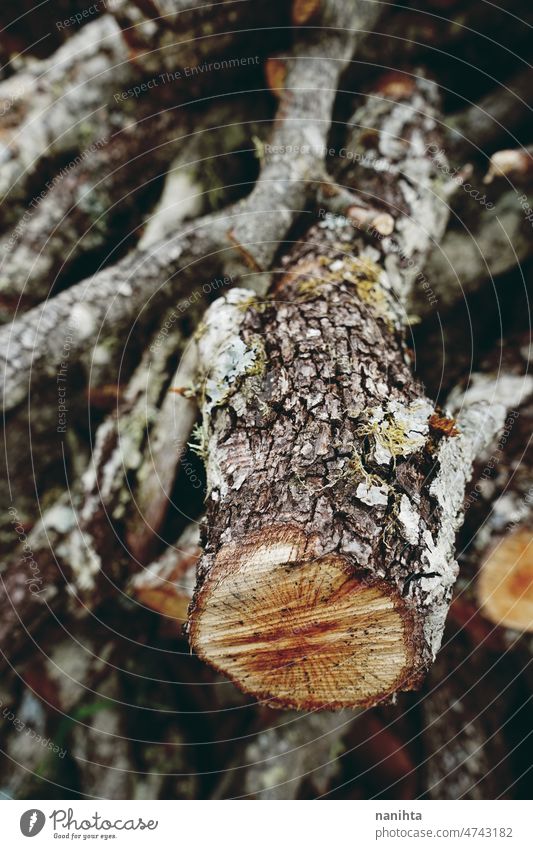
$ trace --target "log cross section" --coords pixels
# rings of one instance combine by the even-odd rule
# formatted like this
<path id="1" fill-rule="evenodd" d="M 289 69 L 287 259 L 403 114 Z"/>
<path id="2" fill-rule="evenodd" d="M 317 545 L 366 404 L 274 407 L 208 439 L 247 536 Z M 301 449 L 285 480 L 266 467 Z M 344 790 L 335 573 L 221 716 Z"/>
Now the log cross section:
<path id="1" fill-rule="evenodd" d="M 445 205 L 438 194 L 439 176 L 425 149 L 439 137 L 434 87 L 428 82 L 402 76 L 385 79 L 353 121 L 352 146 L 375 158 L 376 167 L 347 168 L 342 192 L 358 190 L 347 216 L 322 215 L 285 257 L 267 300 L 259 304 L 250 292 L 236 289 L 211 307 L 199 347 L 204 369 L 201 385 L 203 423 L 200 448 L 206 455 L 208 484 L 205 550 L 189 622 L 192 649 L 248 692 L 276 707 L 331 708 L 372 704 L 418 684 L 439 646 L 456 571 L 447 531 L 459 507 L 454 499 L 447 506 L 435 488 L 443 445 L 461 439 L 453 423 L 439 416 L 413 375 L 404 339 L 407 297 L 420 282 L 419 271 L 434 239 L 440 238 L 446 221 Z M 458 482 L 469 470 L 467 455 L 459 460 Z M 357 224 L 362 219 L 387 223 L 383 230 Z"/>

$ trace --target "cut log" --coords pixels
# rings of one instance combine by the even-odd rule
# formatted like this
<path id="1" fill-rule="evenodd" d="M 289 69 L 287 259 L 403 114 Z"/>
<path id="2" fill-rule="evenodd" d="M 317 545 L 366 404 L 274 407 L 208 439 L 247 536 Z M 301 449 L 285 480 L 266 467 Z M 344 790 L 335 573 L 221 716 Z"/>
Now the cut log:
<path id="1" fill-rule="evenodd" d="M 426 148 L 438 135 L 434 86 L 409 76 L 386 78 L 353 123 L 382 167 L 359 177 L 357 210 L 371 202 L 393 220 L 393 236 L 361 230 L 348 218 L 328 218 L 311 228 L 282 262 L 286 272 L 278 277 L 269 301 L 256 305 L 248 293 L 235 290 L 211 308 L 199 347 L 204 368 L 202 449 L 207 457 L 208 490 L 205 552 L 189 621 L 192 649 L 245 690 L 275 707 L 336 708 L 375 704 L 397 691 L 415 688 L 438 651 L 456 572 L 453 551 L 455 532 L 460 522 L 463 492 L 476 453 L 502 424 L 515 386 L 496 384 L 483 402 L 475 393 L 463 399 L 458 423 L 438 414 L 412 375 L 403 341 L 405 305 L 433 239 L 441 237 L 447 211 L 435 191 L 437 179 Z"/>
<path id="2" fill-rule="evenodd" d="M 506 178 L 508 182 L 515 186 L 526 185 L 530 185 L 533 179 L 533 147 L 528 146 L 524 148 L 515 148 L 502 150 L 498 151 L 491 156 L 487 173 L 484 179 L 485 184 L 489 184 L 496 179 Z"/>
<path id="3" fill-rule="evenodd" d="M 183 636 L 183 627 L 187 620 L 188 608 L 193 594 L 197 565 L 201 552 L 199 545 L 199 529 L 197 523 L 193 523 L 186 528 L 175 546 L 169 547 L 159 559 L 135 575 L 130 583 L 128 591 L 140 605 L 154 610 L 166 619 L 165 633 L 172 633 L 179 636 Z"/>
<path id="4" fill-rule="evenodd" d="M 519 631 L 533 632 L 533 528 L 524 526 L 508 533 L 492 551 L 480 566 L 480 571 L 477 583 L 477 598 L 482 614 L 496 625 L 513 628 Z"/>

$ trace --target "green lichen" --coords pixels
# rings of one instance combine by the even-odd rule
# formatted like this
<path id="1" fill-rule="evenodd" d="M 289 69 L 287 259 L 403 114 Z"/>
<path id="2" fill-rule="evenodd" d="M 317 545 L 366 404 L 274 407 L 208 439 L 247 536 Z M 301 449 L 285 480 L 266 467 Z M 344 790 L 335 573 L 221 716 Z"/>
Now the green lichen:
<path id="1" fill-rule="evenodd" d="M 252 135 L 252 141 L 254 145 L 254 155 L 260 163 L 263 163 L 265 159 L 265 147 L 264 142 L 256 135 Z"/>
<path id="2" fill-rule="evenodd" d="M 352 455 L 343 476 L 358 483 L 363 482 L 369 487 L 375 486 L 378 487 L 389 486 L 377 473 L 371 473 L 366 469 L 358 452 L 355 450 Z"/>
<path id="3" fill-rule="evenodd" d="M 330 281 L 322 277 L 320 278 L 312 278 L 298 282 L 297 286 L 299 295 L 303 301 L 311 300 L 320 294 L 325 284 Z"/>
<path id="4" fill-rule="evenodd" d="M 266 371 L 267 357 L 263 342 L 260 337 L 257 336 L 253 338 L 251 347 L 255 355 L 252 363 L 246 368 L 245 373 L 247 377 L 262 377 Z"/>
<path id="5" fill-rule="evenodd" d="M 193 429 L 191 435 L 191 440 L 188 444 L 188 447 L 205 462 L 207 460 L 208 452 L 208 440 L 205 428 L 202 424 L 196 424 Z"/>
<path id="6" fill-rule="evenodd" d="M 385 320 L 391 330 L 393 326 L 393 320 L 389 310 L 389 302 L 380 281 L 382 270 L 378 265 L 366 257 L 356 257 L 352 256 L 348 253 L 336 259 L 323 255 L 317 257 L 317 262 L 322 269 L 320 275 L 300 281 L 297 286 L 299 293 L 305 301 L 319 296 L 324 286 L 328 284 L 338 284 L 347 283 L 354 287 L 357 296 L 360 301 L 372 308 L 377 315 Z"/>
<path id="7" fill-rule="evenodd" d="M 264 313 L 269 304 L 269 299 L 258 300 L 258 296 L 253 294 L 247 299 L 242 301 L 236 305 L 236 309 L 244 313 L 251 309 L 258 313 Z"/>
<path id="8" fill-rule="evenodd" d="M 370 421 L 362 423 L 356 428 L 356 435 L 361 438 L 369 438 L 390 454 L 395 465 L 397 457 L 404 455 L 418 446 L 418 441 L 408 437 L 409 425 L 405 422 L 395 418 L 392 414 L 386 413 L 382 421 Z"/>

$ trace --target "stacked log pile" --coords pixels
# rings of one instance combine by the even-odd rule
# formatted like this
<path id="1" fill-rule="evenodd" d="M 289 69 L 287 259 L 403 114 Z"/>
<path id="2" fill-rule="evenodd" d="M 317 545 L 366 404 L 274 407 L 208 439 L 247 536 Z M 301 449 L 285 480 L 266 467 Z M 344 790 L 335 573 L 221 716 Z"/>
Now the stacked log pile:
<path id="1" fill-rule="evenodd" d="M 480 0 L 395 4 L 366 0 L 224 0 L 116 0 L 87 6 L 79 0 L 48 0 L 46 14 L 24 1 L 16 21 L 0 11 L 0 391 L 4 413 L 0 536 L 4 554 L 0 572 L 0 793 L 14 798 L 519 798 L 527 795 L 533 643 L 531 256 L 533 252 L 533 140 L 529 121 L 531 4 L 513 0 L 501 8 Z"/>

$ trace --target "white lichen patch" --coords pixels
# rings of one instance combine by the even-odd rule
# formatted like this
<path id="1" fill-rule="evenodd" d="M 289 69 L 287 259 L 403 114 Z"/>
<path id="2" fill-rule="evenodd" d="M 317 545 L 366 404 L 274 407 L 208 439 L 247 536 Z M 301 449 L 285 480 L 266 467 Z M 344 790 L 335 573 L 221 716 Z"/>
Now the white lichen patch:
<path id="1" fill-rule="evenodd" d="M 356 489 L 356 497 L 364 503 L 370 506 L 387 506 L 388 500 L 389 488 L 385 485 L 380 486 L 370 485 L 365 482 L 361 482 Z"/>
<path id="2" fill-rule="evenodd" d="M 449 397 L 448 403 L 455 413 L 465 407 L 479 403 L 503 405 L 508 408 L 517 408 L 527 397 L 533 393 L 533 376 L 529 375 L 520 376 L 507 374 L 495 377 L 488 374 L 476 373 L 471 377 L 467 391 L 454 390 Z"/>
<path id="3" fill-rule="evenodd" d="M 418 512 L 412 505 L 410 500 L 406 495 L 402 495 L 400 499 L 400 504 L 398 514 L 398 521 L 402 527 L 404 535 L 411 544 L 416 545 L 419 539 L 419 531 L 420 517 Z"/>
<path id="4" fill-rule="evenodd" d="M 262 351 L 255 348 L 249 348 L 239 336 L 239 330 L 244 318 L 243 305 L 250 303 L 255 296 L 251 290 L 232 289 L 223 297 L 214 302 L 206 314 L 204 332 L 198 341 L 201 369 L 204 374 L 204 395 L 203 410 L 204 416 L 209 416 L 214 408 L 223 404 L 239 379 L 253 370 L 262 356 Z"/>
<path id="5" fill-rule="evenodd" d="M 80 339 L 85 339 L 93 336 L 96 329 L 95 316 L 92 309 L 87 304 L 81 303 L 77 303 L 72 307 L 71 314 L 71 322 L 76 329 L 76 333 Z"/>
<path id="6" fill-rule="evenodd" d="M 214 364 L 205 382 L 205 403 L 204 408 L 208 414 L 214 407 L 222 405 L 227 397 L 229 391 L 238 378 L 247 373 L 252 367 L 256 360 L 256 352 L 252 349 L 248 349 L 244 342 L 238 337 L 229 342 L 220 352 L 218 360 Z"/>
<path id="7" fill-rule="evenodd" d="M 72 530 L 75 524 L 75 514 L 71 506 L 63 503 L 59 503 L 52 506 L 45 514 L 43 518 L 43 526 L 48 531 L 53 530 L 61 534 L 66 534 Z"/>
<path id="8" fill-rule="evenodd" d="M 90 592 L 96 588 L 96 577 L 100 573 L 102 566 L 101 560 L 94 550 L 94 544 L 90 536 L 84 534 L 76 528 L 65 543 L 61 543 L 56 547 L 56 551 L 60 558 L 70 565 L 72 573 L 72 589 L 75 594 L 79 592 Z"/>
<path id="9" fill-rule="evenodd" d="M 253 345 L 247 346 L 240 336 L 240 330 L 248 307 L 257 300 L 252 290 L 232 289 L 212 304 L 206 314 L 203 332 L 198 341 L 199 369 L 201 376 L 201 405 L 205 438 L 209 440 L 210 450 L 206 460 L 207 484 L 211 497 L 218 498 L 218 493 L 223 498 L 228 491 L 229 483 L 218 460 L 225 452 L 218 449 L 218 429 L 223 428 L 225 417 L 229 414 L 225 408 L 231 396 L 231 406 L 238 416 L 243 411 L 247 402 L 245 391 L 239 391 L 241 381 L 247 377 L 251 380 L 263 372 L 265 355 L 260 339 L 255 340 Z M 213 416 L 216 407 L 217 415 Z"/>

